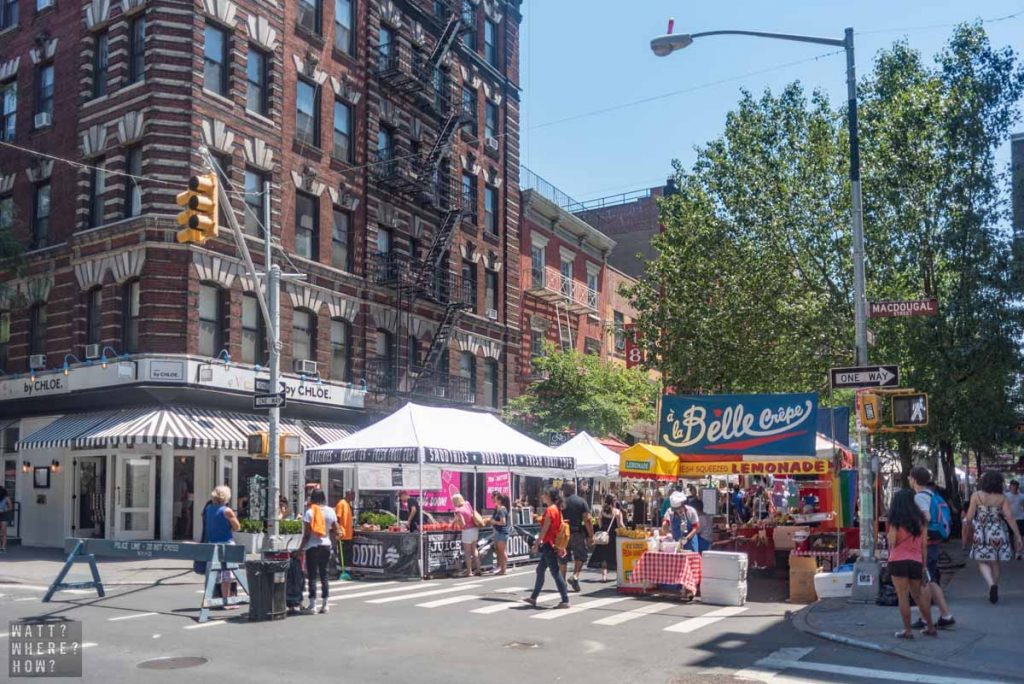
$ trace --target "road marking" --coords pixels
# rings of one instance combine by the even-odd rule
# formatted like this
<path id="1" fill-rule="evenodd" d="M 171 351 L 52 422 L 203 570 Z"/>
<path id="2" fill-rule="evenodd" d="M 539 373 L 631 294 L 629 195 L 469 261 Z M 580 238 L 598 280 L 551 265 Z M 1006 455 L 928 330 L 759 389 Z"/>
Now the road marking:
<path id="1" fill-rule="evenodd" d="M 476 614 L 493 614 L 517 607 L 523 609 L 527 609 L 529 605 L 519 600 L 503 602 L 492 606 L 487 606 L 469 611 Z M 546 603 L 555 601 L 560 599 L 559 593 L 550 593 L 539 596 L 537 600 L 538 603 Z"/>
<path id="2" fill-rule="evenodd" d="M 767 657 L 756 662 L 753 668 L 735 673 L 736 677 L 744 676 L 762 681 L 779 682 L 785 678 L 777 676 L 778 672 L 789 670 L 799 670 L 878 680 L 904 682 L 915 684 L 991 684 L 994 679 L 970 679 L 962 677 L 952 677 L 906 672 L 890 671 L 834 664 L 798 660 L 813 649 L 790 648 L 777 650 Z"/>
<path id="3" fill-rule="evenodd" d="M 648 602 L 636 609 L 622 612 L 597 620 L 592 624 L 611 626 L 622 624 L 647 615 L 658 613 L 673 607 L 677 604 L 660 602 Z"/>
<path id="4" fill-rule="evenodd" d="M 382 582 L 369 584 L 355 584 L 349 583 L 349 586 L 335 588 L 331 586 L 331 594 L 344 593 L 359 590 L 368 590 L 372 588 L 377 588 L 383 586 L 387 586 L 397 584 L 396 580 L 395 581 Z M 403 588 L 416 588 L 407 586 Z"/>
<path id="5" fill-rule="evenodd" d="M 463 595 L 417 604 L 417 607 L 428 608 L 435 608 L 455 604 L 472 600 L 479 599 L 478 595 L 469 594 L 467 595 Z"/>
<path id="6" fill-rule="evenodd" d="M 0 638 L 5 638 L 9 636 L 9 633 L 0 633 Z"/>
<path id="7" fill-rule="evenodd" d="M 81 648 L 86 649 L 84 648 L 89 648 L 93 647 L 98 646 L 98 643 L 94 642 L 86 642 L 81 644 Z"/>
<path id="8" fill-rule="evenodd" d="M 227 624 L 226 620 L 213 620 L 202 623 L 198 623 L 193 625 L 186 626 L 183 628 L 189 630 Z"/>
<path id="9" fill-rule="evenodd" d="M 531 588 L 527 587 L 507 587 L 494 590 L 494 593 L 503 593 L 501 594 L 509 593 L 507 594 L 517 593 L 523 591 L 527 591 Z"/>
<path id="10" fill-rule="evenodd" d="M 150 616 L 159 614 L 155 612 L 146 612 L 144 613 L 140 613 L 129 615 L 111 618 L 108 619 L 108 621 L 119 621 L 128 620 Z"/>
<path id="11" fill-rule="evenodd" d="M 14 583 L 0 583 L 0 587 L 7 589 L 21 589 L 28 590 L 45 591 L 49 589 L 49 586 L 33 585 L 29 585 Z"/>
<path id="12" fill-rule="evenodd" d="M 608 598 L 596 599 L 579 604 L 566 609 L 544 612 L 546 613 L 530 616 L 534 619 L 551 620 L 560 618 L 565 616 L 582 612 L 592 609 L 624 601 L 630 600 L 630 597 L 616 597 Z"/>
<path id="13" fill-rule="evenodd" d="M 477 585 L 464 585 L 466 586 L 449 587 L 447 588 L 389 597 L 365 601 L 366 603 L 373 604 L 380 604 L 412 599 L 424 598 L 426 597 L 457 592 L 470 588 L 476 588 Z"/>
<path id="14" fill-rule="evenodd" d="M 38 601 L 39 601 L 39 597 L 26 597 L 28 598 L 24 598 L 14 599 L 14 602 Z"/>
<path id="15" fill-rule="evenodd" d="M 535 574 L 534 569 L 515 573 L 509 573 L 505 575 L 494 575 L 486 577 L 472 579 L 468 579 L 462 582 L 456 583 L 457 586 L 463 586 L 471 584 L 477 584 L 483 582 L 487 582 L 505 580 L 514 577 L 531 574 Z"/>
<path id="16" fill-rule="evenodd" d="M 342 596 L 330 596 L 329 602 L 359 598 L 387 594 L 391 594 L 401 592 L 416 591 L 423 588 L 423 583 L 403 583 L 403 586 L 395 587 L 387 589 L 380 589 L 368 591 L 362 591 Z"/>
<path id="17" fill-rule="evenodd" d="M 690 633 L 708 626 L 726 618 L 745 612 L 749 608 L 743 607 L 726 607 L 711 612 L 701 616 L 688 619 L 665 628 L 664 631 L 680 633 Z"/>

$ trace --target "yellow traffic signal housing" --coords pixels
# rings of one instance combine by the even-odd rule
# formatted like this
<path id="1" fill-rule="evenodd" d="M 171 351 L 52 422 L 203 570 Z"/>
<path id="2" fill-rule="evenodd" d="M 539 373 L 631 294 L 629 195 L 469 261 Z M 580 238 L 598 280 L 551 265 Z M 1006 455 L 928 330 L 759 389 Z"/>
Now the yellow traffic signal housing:
<path id="1" fill-rule="evenodd" d="M 881 399 L 878 395 L 870 392 L 860 392 L 857 396 L 858 400 L 857 405 L 858 416 L 862 425 L 869 430 L 873 430 L 880 426 L 882 422 Z"/>
<path id="2" fill-rule="evenodd" d="M 265 431 L 248 434 L 247 453 L 257 458 L 267 458 L 269 454 L 269 433 Z M 282 459 L 287 459 L 301 454 L 301 441 L 298 435 L 291 433 L 280 433 L 279 438 L 279 454 Z"/>
<path id="3" fill-rule="evenodd" d="M 218 217 L 217 180 L 215 172 L 190 177 L 189 190 L 178 194 L 175 202 L 184 209 L 177 215 L 177 222 L 184 227 L 177 234 L 177 242 L 182 243 L 191 243 L 204 244 L 207 240 L 218 237 Z"/>

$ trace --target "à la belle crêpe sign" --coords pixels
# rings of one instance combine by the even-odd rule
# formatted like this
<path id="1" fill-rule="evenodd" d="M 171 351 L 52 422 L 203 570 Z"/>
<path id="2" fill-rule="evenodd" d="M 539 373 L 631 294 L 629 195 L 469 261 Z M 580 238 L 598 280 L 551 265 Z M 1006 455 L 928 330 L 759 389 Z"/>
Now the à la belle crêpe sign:
<path id="1" fill-rule="evenodd" d="M 677 454 L 712 455 L 737 454 L 779 456 L 815 456 L 815 435 L 817 412 L 817 395 L 812 393 L 795 394 L 708 395 L 704 396 L 668 395 L 663 397 L 659 428 L 659 442 Z"/>

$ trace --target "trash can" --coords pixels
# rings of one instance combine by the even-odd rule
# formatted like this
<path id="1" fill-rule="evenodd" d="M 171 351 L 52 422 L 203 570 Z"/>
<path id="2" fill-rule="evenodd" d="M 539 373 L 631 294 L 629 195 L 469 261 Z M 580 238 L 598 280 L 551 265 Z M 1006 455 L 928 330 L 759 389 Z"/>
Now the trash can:
<path id="1" fill-rule="evenodd" d="M 285 592 L 288 561 L 272 560 L 251 560 L 244 563 L 249 587 L 249 621 L 264 621 L 282 619 L 286 616 L 286 596 Z"/>

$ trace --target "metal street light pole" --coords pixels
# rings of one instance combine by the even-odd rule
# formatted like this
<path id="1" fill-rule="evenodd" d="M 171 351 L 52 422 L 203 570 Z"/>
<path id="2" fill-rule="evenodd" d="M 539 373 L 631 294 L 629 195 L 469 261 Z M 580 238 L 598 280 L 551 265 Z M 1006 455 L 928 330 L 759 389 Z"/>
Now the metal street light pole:
<path id="1" fill-rule="evenodd" d="M 658 56 L 667 56 L 676 51 L 688 47 L 696 38 L 723 35 L 737 35 L 818 44 L 844 48 L 846 56 L 846 68 L 848 102 L 849 176 L 851 191 L 851 211 L 852 253 L 854 269 L 855 343 L 856 365 L 863 366 L 868 364 L 867 314 L 863 212 L 861 191 L 854 38 L 853 28 L 846 28 L 843 39 L 741 30 L 723 30 L 686 34 L 669 34 L 653 38 L 650 49 Z M 857 430 L 858 438 L 860 557 L 856 566 L 853 599 L 873 601 L 878 591 L 879 566 L 875 556 L 875 521 L 874 474 L 869 453 L 869 434 L 858 422 Z"/>

